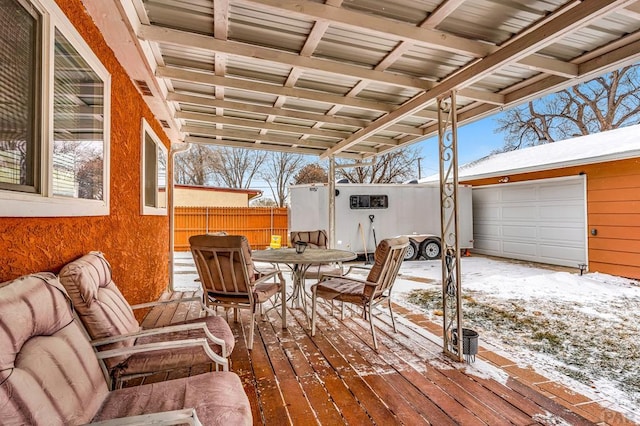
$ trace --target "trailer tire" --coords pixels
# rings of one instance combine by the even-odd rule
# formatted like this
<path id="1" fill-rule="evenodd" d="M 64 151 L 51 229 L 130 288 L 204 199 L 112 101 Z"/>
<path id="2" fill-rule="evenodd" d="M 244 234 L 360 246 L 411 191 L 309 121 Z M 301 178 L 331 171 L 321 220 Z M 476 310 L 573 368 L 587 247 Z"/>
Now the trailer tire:
<path id="1" fill-rule="evenodd" d="M 418 257 L 419 253 L 419 249 L 417 244 L 414 241 L 410 241 L 406 251 L 405 252 L 403 261 L 409 261 L 414 260 Z"/>
<path id="2" fill-rule="evenodd" d="M 434 260 L 440 258 L 441 252 L 441 248 L 440 241 L 436 239 L 428 239 L 423 242 L 420 246 L 419 254 L 427 260 Z"/>

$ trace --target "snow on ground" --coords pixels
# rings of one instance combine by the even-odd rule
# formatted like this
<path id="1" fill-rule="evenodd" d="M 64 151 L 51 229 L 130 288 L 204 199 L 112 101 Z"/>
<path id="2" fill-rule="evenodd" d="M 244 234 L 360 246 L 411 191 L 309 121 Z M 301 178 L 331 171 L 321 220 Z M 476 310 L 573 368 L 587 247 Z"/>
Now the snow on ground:
<path id="1" fill-rule="evenodd" d="M 461 259 L 461 264 L 464 326 L 480 332 L 480 344 L 506 356 L 523 366 L 531 365 L 544 376 L 561 383 L 613 409 L 627 413 L 629 418 L 640 421 L 640 287 L 639 281 L 603 274 L 562 271 L 540 265 L 481 257 L 466 257 Z M 440 261 L 404 262 L 394 289 L 394 300 L 399 303 L 421 309 L 439 323 L 441 312 L 441 272 Z"/>
<path id="2" fill-rule="evenodd" d="M 586 273 L 582 276 L 568 269 L 547 267 L 537 264 L 482 257 L 462 257 L 461 264 L 464 326 L 480 332 L 480 344 L 524 366 L 531 366 L 547 378 L 554 380 L 614 410 L 624 412 L 629 418 L 640 422 L 640 281 L 596 273 Z M 394 288 L 394 301 L 414 309 L 420 309 L 437 322 L 441 322 L 441 264 L 439 260 L 404 262 Z M 194 284 L 193 279 L 197 277 L 189 252 L 176 259 L 176 287 L 187 289 Z M 480 374 L 494 374 L 479 360 L 468 367 Z"/>

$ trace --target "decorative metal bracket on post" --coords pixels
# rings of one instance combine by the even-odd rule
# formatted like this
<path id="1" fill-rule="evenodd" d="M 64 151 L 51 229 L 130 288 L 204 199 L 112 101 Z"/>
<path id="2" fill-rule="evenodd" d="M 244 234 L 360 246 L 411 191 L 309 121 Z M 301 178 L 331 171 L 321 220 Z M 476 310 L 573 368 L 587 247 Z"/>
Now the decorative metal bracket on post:
<path id="1" fill-rule="evenodd" d="M 440 172 L 441 208 L 441 243 L 443 311 L 443 350 L 446 355 L 458 361 L 463 361 L 463 339 L 454 339 L 454 332 L 462 329 L 461 283 L 458 216 L 458 172 L 457 149 L 457 123 L 456 94 L 454 90 L 437 99 Z"/>

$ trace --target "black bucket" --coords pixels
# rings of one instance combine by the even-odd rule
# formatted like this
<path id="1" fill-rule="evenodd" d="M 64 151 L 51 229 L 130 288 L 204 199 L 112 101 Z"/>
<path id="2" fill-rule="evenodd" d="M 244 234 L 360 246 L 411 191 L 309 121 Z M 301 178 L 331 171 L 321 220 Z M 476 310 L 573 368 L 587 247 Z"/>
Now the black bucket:
<path id="1" fill-rule="evenodd" d="M 479 334 L 475 331 L 471 329 L 463 328 L 463 353 L 465 357 L 466 362 L 470 363 L 475 361 L 475 356 L 478 352 L 478 344 Z M 458 345 L 457 336 L 457 329 L 454 328 L 452 331 L 452 344 L 455 349 Z"/>

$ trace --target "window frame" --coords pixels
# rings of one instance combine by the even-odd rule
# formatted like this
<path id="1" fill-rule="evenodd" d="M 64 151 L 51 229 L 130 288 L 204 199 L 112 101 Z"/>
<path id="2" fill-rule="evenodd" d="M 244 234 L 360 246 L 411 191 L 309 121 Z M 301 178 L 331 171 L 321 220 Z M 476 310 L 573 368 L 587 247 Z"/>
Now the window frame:
<path id="1" fill-rule="evenodd" d="M 50 217 L 73 216 L 106 216 L 110 214 L 110 132 L 111 110 L 111 75 L 79 33 L 53 0 L 24 0 L 41 14 L 41 31 L 40 60 L 42 71 L 38 84 L 41 91 L 40 104 L 36 114 L 39 127 L 39 139 L 37 146 L 40 151 L 40 166 L 36 173 L 36 187 L 40 188 L 39 193 L 0 189 L 0 217 Z M 89 65 L 102 81 L 104 85 L 103 116 L 103 200 L 84 199 L 53 195 L 54 100 L 53 98 L 54 84 L 55 36 L 56 28 Z"/>
<path id="2" fill-rule="evenodd" d="M 168 162 L 168 150 L 160 138 L 145 119 L 143 117 L 141 129 L 141 183 L 140 187 L 141 215 L 168 215 L 168 164 L 165 167 L 165 207 L 159 207 L 147 206 L 145 197 L 146 193 L 146 136 L 148 135 L 154 143 L 156 148 L 156 166 L 159 162 L 158 150 L 163 152 L 166 160 Z M 159 205 L 157 196 L 159 192 L 158 187 L 156 187 L 156 205 Z M 156 167 L 156 179 L 158 178 L 159 168 Z"/>
<path id="3" fill-rule="evenodd" d="M 351 210 L 374 209 L 389 209 L 388 195 L 384 194 L 361 194 L 359 195 L 351 195 L 349 199 L 349 205 Z M 372 199 L 379 201 L 372 206 Z M 366 207 L 363 202 L 366 198 Z"/>

